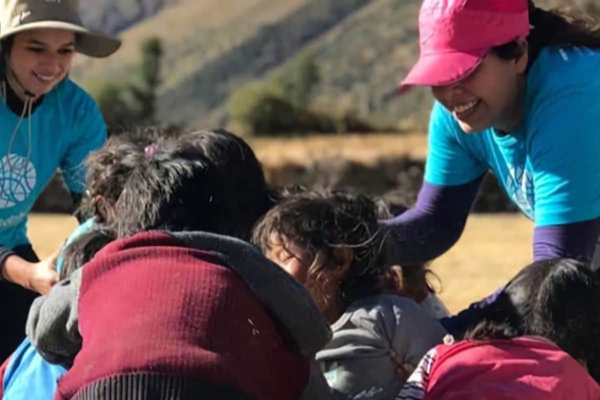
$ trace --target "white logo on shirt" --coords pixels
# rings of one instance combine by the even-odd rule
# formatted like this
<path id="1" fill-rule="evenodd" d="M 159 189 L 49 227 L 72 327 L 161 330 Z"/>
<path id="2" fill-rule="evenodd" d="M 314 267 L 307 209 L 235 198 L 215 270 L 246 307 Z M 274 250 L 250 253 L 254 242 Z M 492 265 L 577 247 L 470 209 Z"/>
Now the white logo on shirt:
<path id="1" fill-rule="evenodd" d="M 36 182 L 36 171 L 32 163 L 19 155 L 13 154 L 3 157 L 0 161 L 0 209 L 10 208 L 23 201 L 27 198 L 35 186 Z"/>
<path id="2" fill-rule="evenodd" d="M 516 167 L 508 166 L 508 173 L 506 177 L 506 185 L 507 191 L 515 203 L 529 219 L 533 220 L 534 216 L 533 206 L 534 202 L 533 193 L 533 184 L 531 174 L 525 169 L 521 167 Z"/>

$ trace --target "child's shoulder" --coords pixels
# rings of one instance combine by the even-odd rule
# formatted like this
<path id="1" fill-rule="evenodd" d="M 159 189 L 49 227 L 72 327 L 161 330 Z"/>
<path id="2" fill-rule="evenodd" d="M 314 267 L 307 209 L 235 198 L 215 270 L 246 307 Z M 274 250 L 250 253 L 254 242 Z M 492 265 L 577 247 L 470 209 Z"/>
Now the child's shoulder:
<path id="1" fill-rule="evenodd" d="M 349 321 L 364 328 L 364 325 L 383 325 L 390 327 L 398 324 L 400 320 L 412 319 L 415 316 L 425 313 L 423 309 L 412 299 L 395 295 L 379 295 L 362 298 L 352 303 L 346 310 L 342 316 L 332 327 L 333 330 L 344 325 Z"/>
<path id="2" fill-rule="evenodd" d="M 396 295 L 388 294 L 385 295 L 369 296 L 356 301 L 350 305 L 349 310 L 356 310 L 360 309 L 389 311 L 394 312 L 405 311 L 409 312 L 414 311 L 422 311 L 421 308 L 413 299 Z"/>

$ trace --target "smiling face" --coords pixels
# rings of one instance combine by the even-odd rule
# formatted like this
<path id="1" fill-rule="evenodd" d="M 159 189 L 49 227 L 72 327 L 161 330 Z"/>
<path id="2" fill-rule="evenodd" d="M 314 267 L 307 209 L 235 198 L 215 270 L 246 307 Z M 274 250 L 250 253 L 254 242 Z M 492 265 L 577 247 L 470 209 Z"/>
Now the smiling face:
<path id="1" fill-rule="evenodd" d="M 469 76 L 452 85 L 432 88 L 433 96 L 452 113 L 463 131 L 467 133 L 480 132 L 493 127 L 505 132 L 509 133 L 517 127 L 521 118 L 521 109 L 520 105 L 525 73 L 528 60 L 527 52 L 517 59 L 505 60 L 491 52 Z M 526 46 L 526 42 L 522 45 Z"/>
<path id="2" fill-rule="evenodd" d="M 26 90 L 38 96 L 48 93 L 53 87 L 66 77 L 70 69 L 74 52 L 75 40 L 74 32 L 56 29 L 39 29 L 19 33 L 15 35 L 13 44 L 6 62 L 13 72 L 20 85 Z M 14 88 L 17 92 L 20 88 Z"/>

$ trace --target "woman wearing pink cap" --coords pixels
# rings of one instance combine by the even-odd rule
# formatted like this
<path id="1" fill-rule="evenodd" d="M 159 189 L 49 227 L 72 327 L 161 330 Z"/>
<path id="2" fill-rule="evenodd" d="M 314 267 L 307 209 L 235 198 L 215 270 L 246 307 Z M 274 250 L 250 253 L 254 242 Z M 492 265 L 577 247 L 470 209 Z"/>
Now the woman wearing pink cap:
<path id="1" fill-rule="evenodd" d="M 413 263 L 434 259 L 449 250 L 459 239 L 484 175 L 491 169 L 514 203 L 535 223 L 533 250 L 535 260 L 568 257 L 591 262 L 600 233 L 600 31 L 588 27 L 584 21 L 570 18 L 557 12 L 544 11 L 526 0 L 425 0 L 420 11 L 419 26 L 421 51 L 419 60 L 402 83 L 402 90 L 415 86 L 430 86 L 436 99 L 431 115 L 429 134 L 429 150 L 424 181 L 415 207 L 385 224 L 392 227 L 394 238 L 391 249 L 395 262 Z M 447 328 L 453 331 L 461 318 L 454 318 Z"/>

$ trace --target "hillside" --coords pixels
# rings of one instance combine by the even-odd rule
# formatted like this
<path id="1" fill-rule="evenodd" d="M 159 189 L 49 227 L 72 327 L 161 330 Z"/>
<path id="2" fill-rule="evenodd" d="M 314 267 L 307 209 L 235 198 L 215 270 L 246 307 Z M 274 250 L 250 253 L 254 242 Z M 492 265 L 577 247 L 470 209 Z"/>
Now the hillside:
<path id="1" fill-rule="evenodd" d="M 206 116 L 223 105 L 229 95 L 241 84 L 261 76 L 286 61 L 305 45 L 325 33 L 354 11 L 367 4 L 371 0 L 226 0 L 219 3 L 209 0 L 181 0 L 176 4 L 165 8 L 153 17 L 147 19 L 123 33 L 124 47 L 115 56 L 105 60 L 80 59 L 73 71 L 74 79 L 83 83 L 98 81 L 127 79 L 139 59 L 138 48 L 141 41 L 154 34 L 162 38 L 165 50 L 163 84 L 158 106 L 161 119 L 185 124 L 200 119 L 205 123 Z M 212 124 L 224 121 L 212 119 Z"/>
<path id="2" fill-rule="evenodd" d="M 344 111 L 354 111 L 362 116 L 393 124 L 400 123 L 421 130 L 426 124 L 431 98 L 427 90 L 417 90 L 404 97 L 395 96 L 395 86 L 418 56 L 417 17 L 420 0 L 224 0 L 220 2 L 209 0 L 128 0 L 121 3 L 144 4 L 148 11 L 155 5 L 150 15 L 122 33 L 124 44 L 121 51 L 107 60 L 79 59 L 71 75 L 81 84 L 130 79 L 139 59 L 138 46 L 147 37 L 156 35 L 162 38 L 165 50 L 163 81 L 158 102 L 159 120 L 198 126 L 221 125 L 227 122 L 225 104 L 232 92 L 248 81 L 268 77 L 279 71 L 300 51 L 308 47 L 315 50 L 323 78 L 314 92 L 315 106 Z M 537 0 L 540 6 L 571 5 L 578 7 L 596 4 L 594 0 Z"/>
<path id="3" fill-rule="evenodd" d="M 107 33 L 114 34 L 118 33 L 132 26 L 146 18 L 155 14 L 165 6 L 178 1 L 176 0 L 80 0 L 80 7 L 82 19 L 85 25 L 89 28 Z"/>

